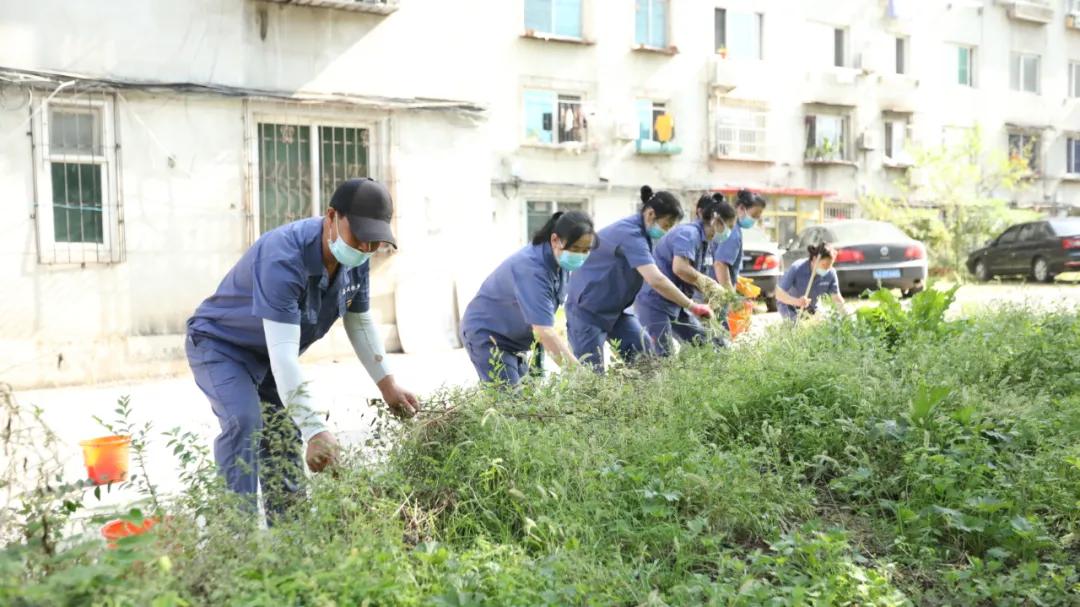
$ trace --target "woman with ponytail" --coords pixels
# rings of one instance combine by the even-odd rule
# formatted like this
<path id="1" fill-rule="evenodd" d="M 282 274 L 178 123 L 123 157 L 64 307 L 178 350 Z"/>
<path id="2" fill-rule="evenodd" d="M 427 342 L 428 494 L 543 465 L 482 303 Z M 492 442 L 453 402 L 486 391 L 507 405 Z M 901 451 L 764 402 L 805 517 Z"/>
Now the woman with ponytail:
<path id="1" fill-rule="evenodd" d="M 534 236 L 532 242 L 503 262 L 485 281 L 466 309 L 461 328 L 463 342 L 481 381 L 516 385 L 535 367 L 532 355 L 536 341 L 561 367 L 576 364 L 577 360 L 568 345 L 554 330 L 555 313 L 565 298 L 567 281 L 571 273 L 581 268 L 598 242 L 591 218 L 583 213 L 574 211 L 565 213 L 555 213 Z"/>
<path id="2" fill-rule="evenodd" d="M 603 346 L 609 340 L 616 343 L 622 360 L 630 362 L 651 349 L 650 341 L 633 312 L 628 312 L 643 284 L 648 284 L 664 298 L 695 317 L 711 317 L 711 310 L 705 305 L 695 303 L 661 272 L 653 255 L 653 245 L 684 216 L 681 204 L 676 196 L 666 191 L 655 192 L 648 186 L 643 186 L 640 191 L 642 206 L 639 211 L 604 228 L 598 234 L 600 244 L 581 269 L 571 277 L 567 305 L 567 326 L 569 339 L 575 355 L 599 371 L 604 369 Z"/>
<path id="3" fill-rule="evenodd" d="M 837 250 L 830 244 L 822 242 L 808 247 L 808 258 L 799 260 L 792 264 L 783 275 L 776 291 L 779 313 L 783 318 L 795 322 L 801 311 L 813 315 L 816 311 L 818 298 L 828 293 L 839 307 L 845 308 L 845 302 L 839 290 L 838 278 L 833 266 Z"/>
<path id="4" fill-rule="evenodd" d="M 730 290 L 734 290 L 741 267 L 743 254 L 743 230 L 753 228 L 766 207 L 766 200 L 761 196 L 744 189 L 737 192 L 735 206 L 737 216 L 735 226 L 728 237 L 712 243 L 710 247 L 710 255 L 713 259 L 714 277 L 720 285 Z"/>
<path id="5" fill-rule="evenodd" d="M 717 193 L 700 197 L 697 207 L 697 220 L 674 228 L 660 240 L 655 249 L 655 257 L 660 270 L 686 297 L 693 297 L 696 291 L 704 296 L 720 286 L 706 274 L 710 265 L 707 260 L 709 244 L 730 234 L 736 220 L 736 212 L 725 200 L 722 194 Z M 687 342 L 704 342 L 706 334 L 700 322 L 650 286 L 645 284 L 635 300 L 635 310 L 657 353 L 666 356 L 671 352 L 671 339 Z"/>

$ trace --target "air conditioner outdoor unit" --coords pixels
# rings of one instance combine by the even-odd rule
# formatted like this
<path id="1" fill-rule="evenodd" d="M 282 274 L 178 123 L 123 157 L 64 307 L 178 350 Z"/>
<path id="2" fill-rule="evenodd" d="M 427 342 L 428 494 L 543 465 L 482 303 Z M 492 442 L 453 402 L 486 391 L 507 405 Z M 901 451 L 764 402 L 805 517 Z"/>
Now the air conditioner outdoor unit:
<path id="1" fill-rule="evenodd" d="M 1014 2 L 1009 6 L 1008 11 L 1009 17 L 1014 19 L 1042 23 L 1049 23 L 1053 18 L 1054 10 L 1052 6 L 1045 2 L 1041 2 L 1037 1 L 1020 1 Z"/>
<path id="2" fill-rule="evenodd" d="M 878 149 L 879 143 L 877 133 L 873 131 L 868 130 L 861 133 L 858 142 L 859 148 L 866 151 Z"/>

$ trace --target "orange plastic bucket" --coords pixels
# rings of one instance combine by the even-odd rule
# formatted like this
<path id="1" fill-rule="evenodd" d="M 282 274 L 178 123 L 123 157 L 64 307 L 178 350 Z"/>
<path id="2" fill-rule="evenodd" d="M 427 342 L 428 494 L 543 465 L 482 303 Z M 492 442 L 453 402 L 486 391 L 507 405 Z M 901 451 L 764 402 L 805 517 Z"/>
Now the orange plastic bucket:
<path id="1" fill-rule="evenodd" d="M 89 479 L 95 484 L 99 485 L 126 480 L 129 464 L 130 437 L 117 435 L 81 441 L 79 445 L 83 448 L 84 461 Z"/>
<path id="2" fill-rule="evenodd" d="M 117 548 L 116 541 L 126 537 L 135 536 L 140 535 L 150 530 L 157 522 L 155 518 L 145 518 L 141 526 L 126 520 L 121 519 L 117 519 L 107 522 L 101 529 L 101 534 L 106 540 L 109 548 Z"/>
<path id="3" fill-rule="evenodd" d="M 742 333 L 748 330 L 750 326 L 753 312 L 753 303 L 749 301 L 743 303 L 742 309 L 733 309 L 728 312 L 727 317 L 728 326 L 733 339 Z"/>

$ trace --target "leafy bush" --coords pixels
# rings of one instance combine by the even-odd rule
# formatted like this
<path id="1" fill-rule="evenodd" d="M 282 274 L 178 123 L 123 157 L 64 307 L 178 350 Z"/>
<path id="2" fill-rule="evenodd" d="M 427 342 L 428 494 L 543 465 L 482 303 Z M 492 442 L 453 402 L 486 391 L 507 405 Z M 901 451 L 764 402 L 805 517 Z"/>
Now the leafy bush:
<path id="1" fill-rule="evenodd" d="M 196 482 L 199 500 L 160 496 L 170 517 L 152 535 L 107 551 L 98 540 L 69 538 L 66 549 L 49 558 L 49 571 L 25 567 L 35 546 L 14 540 L 0 556 L 0 604 L 212 605 L 697 605 L 904 605 L 913 604 L 1074 605 L 1080 596 L 1080 318 L 1075 314 L 1042 314 L 1011 309 L 960 322 L 946 321 L 947 294 L 916 297 L 909 311 L 882 303 L 881 314 L 783 329 L 733 350 L 689 349 L 657 365 L 598 376 L 582 372 L 527 384 L 513 394 L 476 389 L 443 394 L 446 406 L 397 427 L 387 449 L 355 454 L 337 473 L 311 479 L 308 502 L 269 530 L 258 531 L 218 488 Z"/>

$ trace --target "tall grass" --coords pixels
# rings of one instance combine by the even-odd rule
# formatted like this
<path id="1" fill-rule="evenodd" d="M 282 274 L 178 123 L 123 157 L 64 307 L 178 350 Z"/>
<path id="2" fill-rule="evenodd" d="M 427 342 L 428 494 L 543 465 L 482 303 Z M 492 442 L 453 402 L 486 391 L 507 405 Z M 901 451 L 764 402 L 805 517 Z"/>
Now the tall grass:
<path id="1" fill-rule="evenodd" d="M 0 558 L 0 604 L 305 605 L 635 605 L 641 604 L 1072 605 L 1080 598 L 1080 319 L 1074 314 L 1033 314 L 1013 308 L 954 323 L 891 323 L 870 318 L 777 331 L 756 342 L 718 354 L 709 349 L 688 349 L 663 364 L 606 375 L 572 374 L 526 385 L 518 392 L 468 391 L 446 394 L 447 408 L 395 428 L 395 441 L 378 463 L 356 459 L 336 474 L 312 478 L 309 501 L 269 531 L 255 531 L 218 492 L 171 508 L 172 517 L 151 540 L 106 552 L 95 541 L 56 557 L 50 576 L 26 573 L 33 547 L 13 543 Z"/>

